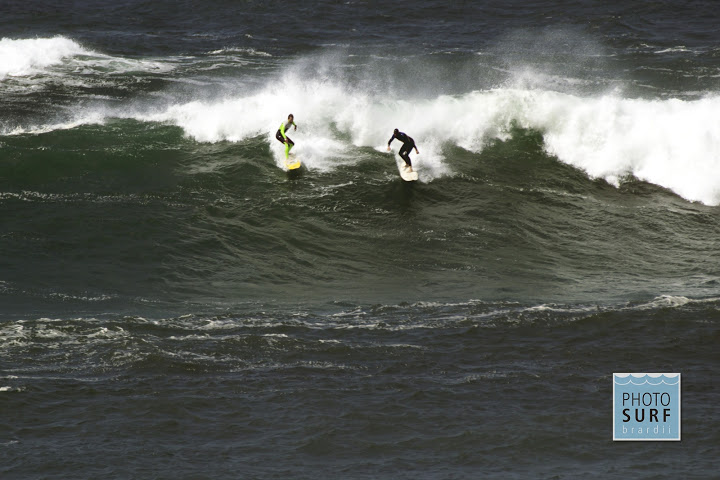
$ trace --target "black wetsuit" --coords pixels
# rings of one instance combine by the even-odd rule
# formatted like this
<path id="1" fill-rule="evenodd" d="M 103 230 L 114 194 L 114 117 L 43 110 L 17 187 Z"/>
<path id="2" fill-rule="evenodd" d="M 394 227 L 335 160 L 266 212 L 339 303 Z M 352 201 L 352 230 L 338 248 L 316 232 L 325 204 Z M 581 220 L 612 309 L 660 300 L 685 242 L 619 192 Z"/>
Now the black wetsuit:
<path id="1" fill-rule="evenodd" d="M 402 132 L 394 133 L 388 143 L 388 148 L 394 139 L 397 139 L 403 143 L 399 153 L 408 166 L 412 166 L 409 154 L 414 147 L 415 149 L 415 143 L 413 139 L 406 134 Z"/>

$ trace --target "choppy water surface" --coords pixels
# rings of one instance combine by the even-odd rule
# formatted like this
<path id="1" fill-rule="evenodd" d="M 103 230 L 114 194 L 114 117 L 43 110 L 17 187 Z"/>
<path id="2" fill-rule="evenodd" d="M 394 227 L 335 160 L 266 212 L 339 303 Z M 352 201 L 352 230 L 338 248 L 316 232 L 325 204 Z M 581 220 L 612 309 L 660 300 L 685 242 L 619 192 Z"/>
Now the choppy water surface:
<path id="1" fill-rule="evenodd" d="M 685 12 L 666 2 L 594 5 L 587 2 L 541 2 L 488 6 L 472 2 L 378 6 L 370 2 L 322 3 L 309 6 L 269 2 L 216 2 L 199 10 L 188 3 L 127 1 L 68 8 L 59 2 L 8 2 L 0 19 L 0 466 L 3 478 L 499 478 L 710 478 L 718 443 L 718 321 L 720 158 L 718 37 L 713 3 L 701 2 Z M 682 442 L 612 443 L 612 372 L 682 372 Z M 386 144 L 396 127 L 415 137 L 420 154 L 411 154 L 420 181 L 404 184 Z M 289 112 L 296 116 L 295 153 L 305 164 L 299 175 L 288 175 L 274 132 Z"/>

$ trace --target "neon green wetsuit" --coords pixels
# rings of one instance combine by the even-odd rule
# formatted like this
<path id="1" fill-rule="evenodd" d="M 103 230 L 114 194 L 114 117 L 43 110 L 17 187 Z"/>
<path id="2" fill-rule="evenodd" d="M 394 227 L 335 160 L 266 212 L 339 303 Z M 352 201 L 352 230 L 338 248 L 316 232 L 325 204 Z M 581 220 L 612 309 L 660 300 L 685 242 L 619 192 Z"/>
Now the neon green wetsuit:
<path id="1" fill-rule="evenodd" d="M 294 142 L 285 134 L 285 130 L 289 130 L 290 126 L 294 126 L 297 128 L 294 122 L 282 122 L 276 134 L 276 139 L 285 145 L 285 155 L 288 159 L 290 149 L 294 146 Z"/>

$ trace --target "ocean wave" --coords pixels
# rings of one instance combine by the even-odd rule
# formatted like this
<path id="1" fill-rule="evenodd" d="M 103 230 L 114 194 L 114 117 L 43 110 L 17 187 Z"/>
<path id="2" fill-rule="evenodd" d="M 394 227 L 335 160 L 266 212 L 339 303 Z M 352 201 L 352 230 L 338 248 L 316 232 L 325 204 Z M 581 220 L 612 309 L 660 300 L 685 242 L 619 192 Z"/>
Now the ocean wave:
<path id="1" fill-rule="evenodd" d="M 117 75 L 132 72 L 159 72 L 166 73 L 174 68 L 174 62 L 166 60 L 136 59 L 107 55 L 86 48 L 76 41 L 63 36 L 57 36 L 46 38 L 22 39 L 0 38 L 0 82 L 10 77 L 17 79 L 22 78 L 36 83 L 43 81 L 33 77 L 54 74 L 65 75 L 64 84 L 82 84 L 81 78 L 90 74 L 106 74 Z"/>
<path id="2" fill-rule="evenodd" d="M 83 55 L 91 53 L 73 40 L 60 36 L 50 38 L 18 39 L 0 38 L 0 80 L 8 76 L 26 76 L 38 73 L 49 67 L 62 63 L 64 59 L 77 55 Z"/>
<path id="3" fill-rule="evenodd" d="M 84 124 L 101 124 L 109 118 L 131 118 L 139 121 L 164 123 L 180 127 L 186 136 L 200 142 L 239 142 L 258 136 L 266 137 L 278 167 L 284 162 L 283 146 L 274 139 L 274 132 L 289 113 L 294 113 L 299 130 L 290 133 L 296 144 L 295 152 L 309 169 L 328 171 L 358 162 L 364 147 L 383 153 L 394 128 L 405 131 L 415 139 L 420 153 L 412 156 L 422 182 L 453 175 L 453 167 L 446 148 L 449 144 L 479 155 L 492 142 L 509 140 L 518 127 L 541 133 L 545 151 L 560 161 L 583 171 L 592 179 L 602 179 L 617 187 L 630 177 L 663 187 L 690 201 L 711 205 L 720 205 L 720 126 L 712 120 L 720 105 L 720 96 L 711 94 L 697 100 L 624 98 L 620 91 L 592 96 L 584 96 L 510 82 L 512 86 L 449 95 L 427 93 L 422 97 L 395 97 L 382 89 L 371 87 L 362 79 L 353 81 L 323 64 L 310 74 L 306 65 L 290 67 L 251 92 L 223 93 L 223 97 L 209 98 L 199 92 L 196 99 L 185 95 L 172 98 L 139 100 L 123 106 L 76 106 L 68 118 L 43 125 L 4 126 L 3 135 L 35 134 L 77 127 Z M 88 52 L 71 40 L 58 37 L 49 40 L 50 60 L 59 61 L 65 56 Z M 24 52 L 25 41 L 16 40 L 9 43 Z M 114 59 L 109 62 L 131 62 L 122 69 L 140 65 L 131 61 Z M 151 61 L 141 68 L 155 68 Z"/>
<path id="4" fill-rule="evenodd" d="M 328 170 L 356 161 L 351 147 L 370 147 L 383 152 L 394 128 L 399 128 L 414 137 L 421 153 L 413 159 L 425 181 L 453 172 L 443 147 L 449 143 L 478 154 L 493 140 L 508 140 L 516 126 L 541 132 L 546 151 L 563 162 L 586 172 L 589 177 L 603 179 L 615 186 L 621 185 L 625 178 L 632 177 L 669 189 L 685 199 L 711 205 L 720 204 L 720 126 L 711 120 L 720 105 L 720 97 L 709 97 L 695 101 L 629 99 L 614 95 L 586 98 L 549 91 L 509 89 L 477 91 L 457 96 L 441 96 L 412 102 L 400 99 L 382 99 L 360 92 L 349 92 L 340 86 L 317 81 L 300 84 L 289 81 L 252 95 L 213 101 L 195 101 L 174 104 L 152 110 L 89 112 L 62 125 L 21 128 L 6 133 L 36 133 L 60 127 L 72 128 L 83 123 L 100 123 L 108 116 L 128 116 L 144 121 L 169 123 L 181 127 L 187 136 L 201 142 L 241 141 L 260 135 L 266 136 L 279 165 L 282 157 L 282 145 L 274 139 L 274 132 L 288 113 L 294 113 L 299 128 L 291 133 L 297 145 L 295 151 L 311 169 Z"/>

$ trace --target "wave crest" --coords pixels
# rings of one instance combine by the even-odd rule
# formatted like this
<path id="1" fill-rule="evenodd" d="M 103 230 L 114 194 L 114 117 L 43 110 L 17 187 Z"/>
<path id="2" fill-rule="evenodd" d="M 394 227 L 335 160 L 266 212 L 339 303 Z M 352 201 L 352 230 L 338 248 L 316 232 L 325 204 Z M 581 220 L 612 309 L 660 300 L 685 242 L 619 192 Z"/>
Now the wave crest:
<path id="1" fill-rule="evenodd" d="M 146 98 L 118 107 L 112 106 L 77 107 L 71 116 L 48 126 L 7 126 L 4 134 L 37 133 L 89 123 L 101 123 L 112 117 L 167 123 L 181 127 L 187 136 L 202 142 L 241 141 L 264 134 L 280 165 L 283 147 L 273 139 L 279 123 L 292 111 L 300 127 L 293 137 L 297 145 L 295 151 L 311 168 L 326 169 L 357 161 L 359 147 L 384 151 L 394 127 L 413 136 L 421 153 L 413 156 L 424 181 L 452 174 L 452 158 L 447 158 L 448 144 L 480 154 L 491 141 L 510 139 L 516 126 L 541 133 L 546 152 L 563 162 L 618 187 L 629 176 L 672 190 L 685 199 L 711 205 L 720 205 L 720 125 L 713 120 L 720 105 L 720 96 L 712 94 L 697 100 L 624 98 L 620 92 L 590 96 L 559 92 L 537 86 L 475 90 L 451 95 L 425 91 L 422 96 L 411 96 L 367 80 L 383 70 L 373 63 L 355 76 L 337 70 L 342 61 L 332 57 L 318 61 L 298 61 L 250 92 L 236 88 L 224 90 L 222 99 L 200 91 L 158 101 Z M 68 56 L 84 54 L 91 57 L 75 59 L 74 63 L 109 61 L 111 71 L 145 70 L 165 71 L 174 69 L 171 61 L 153 62 L 109 57 L 87 51 L 70 39 L 56 37 L 49 39 L 21 40 L 2 39 L 0 54 L 13 58 L 0 64 L 0 76 L 46 68 Z M 416 78 L 402 80 L 393 78 L 395 82 L 412 84 Z"/>
<path id="2" fill-rule="evenodd" d="M 22 39 L 12 39 L 4 38 L 0 39 L 0 79 L 10 76 L 26 76 L 35 74 L 49 67 L 62 63 L 65 58 L 90 53 L 76 42 L 62 36 L 57 36 L 50 38 Z"/>

